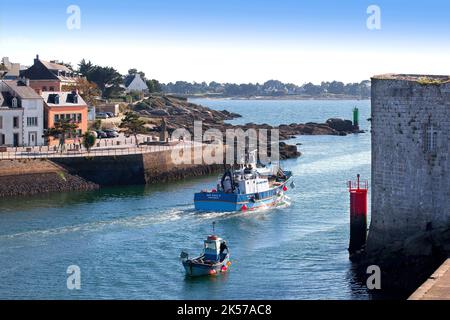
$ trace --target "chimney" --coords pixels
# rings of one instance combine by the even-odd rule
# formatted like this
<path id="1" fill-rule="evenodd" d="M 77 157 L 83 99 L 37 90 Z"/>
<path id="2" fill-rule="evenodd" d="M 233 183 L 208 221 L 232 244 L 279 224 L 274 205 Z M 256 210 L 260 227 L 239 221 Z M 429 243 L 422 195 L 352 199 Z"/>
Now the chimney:
<path id="1" fill-rule="evenodd" d="M 36 54 L 36 59 L 35 57 L 34 62 L 35 64 L 38 60 L 39 62 L 39 56 L 40 55 Z"/>

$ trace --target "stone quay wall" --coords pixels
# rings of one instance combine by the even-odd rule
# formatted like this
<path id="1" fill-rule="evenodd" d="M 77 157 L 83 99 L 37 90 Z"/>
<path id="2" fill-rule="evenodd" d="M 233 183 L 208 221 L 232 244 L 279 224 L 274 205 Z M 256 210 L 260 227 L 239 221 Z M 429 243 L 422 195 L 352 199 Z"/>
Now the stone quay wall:
<path id="1" fill-rule="evenodd" d="M 386 272 L 405 267 L 418 279 L 422 278 L 450 253 L 450 154 L 449 150 L 450 136 L 450 82 L 424 83 L 415 79 L 388 77 L 372 79 L 372 108 L 371 112 L 372 132 L 371 222 L 368 236 L 366 252 L 369 260 L 380 265 L 385 265 Z M 408 286 L 408 278 L 400 286 Z"/>

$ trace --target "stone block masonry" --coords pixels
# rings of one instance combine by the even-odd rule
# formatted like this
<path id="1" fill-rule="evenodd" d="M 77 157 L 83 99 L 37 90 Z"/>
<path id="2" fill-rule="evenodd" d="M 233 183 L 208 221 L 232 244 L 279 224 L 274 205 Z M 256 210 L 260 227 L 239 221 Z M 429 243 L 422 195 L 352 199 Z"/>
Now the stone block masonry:
<path id="1" fill-rule="evenodd" d="M 51 160 L 64 168 L 69 172 L 77 175 L 88 181 L 104 186 L 121 185 L 148 184 L 163 182 L 174 181 L 188 177 L 198 176 L 218 171 L 222 169 L 223 165 L 194 164 L 194 158 L 197 154 L 201 156 L 201 152 L 195 153 L 192 149 L 192 164 L 175 164 L 172 160 L 172 150 L 165 150 L 161 151 L 137 154 L 114 156 L 77 157 L 71 158 L 54 158 Z"/>
<path id="2" fill-rule="evenodd" d="M 372 78 L 372 220 L 370 234 L 370 245 L 400 240 L 434 228 L 448 227 L 450 223 L 450 157 L 449 150 L 450 128 L 450 83 L 440 84 L 424 84 L 411 80 L 386 79 Z"/>
<path id="3" fill-rule="evenodd" d="M 433 266 L 441 262 L 450 252 L 450 154 L 449 150 L 450 136 L 450 78 L 445 76 L 391 75 L 372 77 L 372 167 L 371 192 L 372 196 L 371 221 L 367 245 L 367 254 L 376 263 L 382 264 L 396 256 L 406 261 L 410 259 L 415 262 L 422 261 Z"/>

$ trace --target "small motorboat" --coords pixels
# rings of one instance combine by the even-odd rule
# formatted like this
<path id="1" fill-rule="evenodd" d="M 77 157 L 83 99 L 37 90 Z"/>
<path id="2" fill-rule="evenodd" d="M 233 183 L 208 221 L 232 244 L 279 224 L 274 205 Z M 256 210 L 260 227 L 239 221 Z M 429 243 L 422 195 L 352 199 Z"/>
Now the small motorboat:
<path id="1" fill-rule="evenodd" d="M 209 235 L 205 241 L 204 239 L 204 248 L 202 254 L 196 258 L 190 259 L 186 252 L 181 252 L 180 258 L 185 269 L 186 275 L 194 277 L 197 276 L 216 275 L 227 272 L 231 264 L 230 259 L 230 253 L 226 243 L 226 241 L 215 235 Z"/>

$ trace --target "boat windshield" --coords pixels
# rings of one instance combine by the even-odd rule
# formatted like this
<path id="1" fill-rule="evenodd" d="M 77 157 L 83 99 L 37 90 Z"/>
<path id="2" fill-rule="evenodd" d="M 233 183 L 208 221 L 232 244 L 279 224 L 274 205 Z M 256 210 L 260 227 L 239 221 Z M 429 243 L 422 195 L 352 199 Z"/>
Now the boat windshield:
<path id="1" fill-rule="evenodd" d="M 216 250 L 216 243 L 214 242 L 205 242 L 205 249 L 209 249 Z"/>

